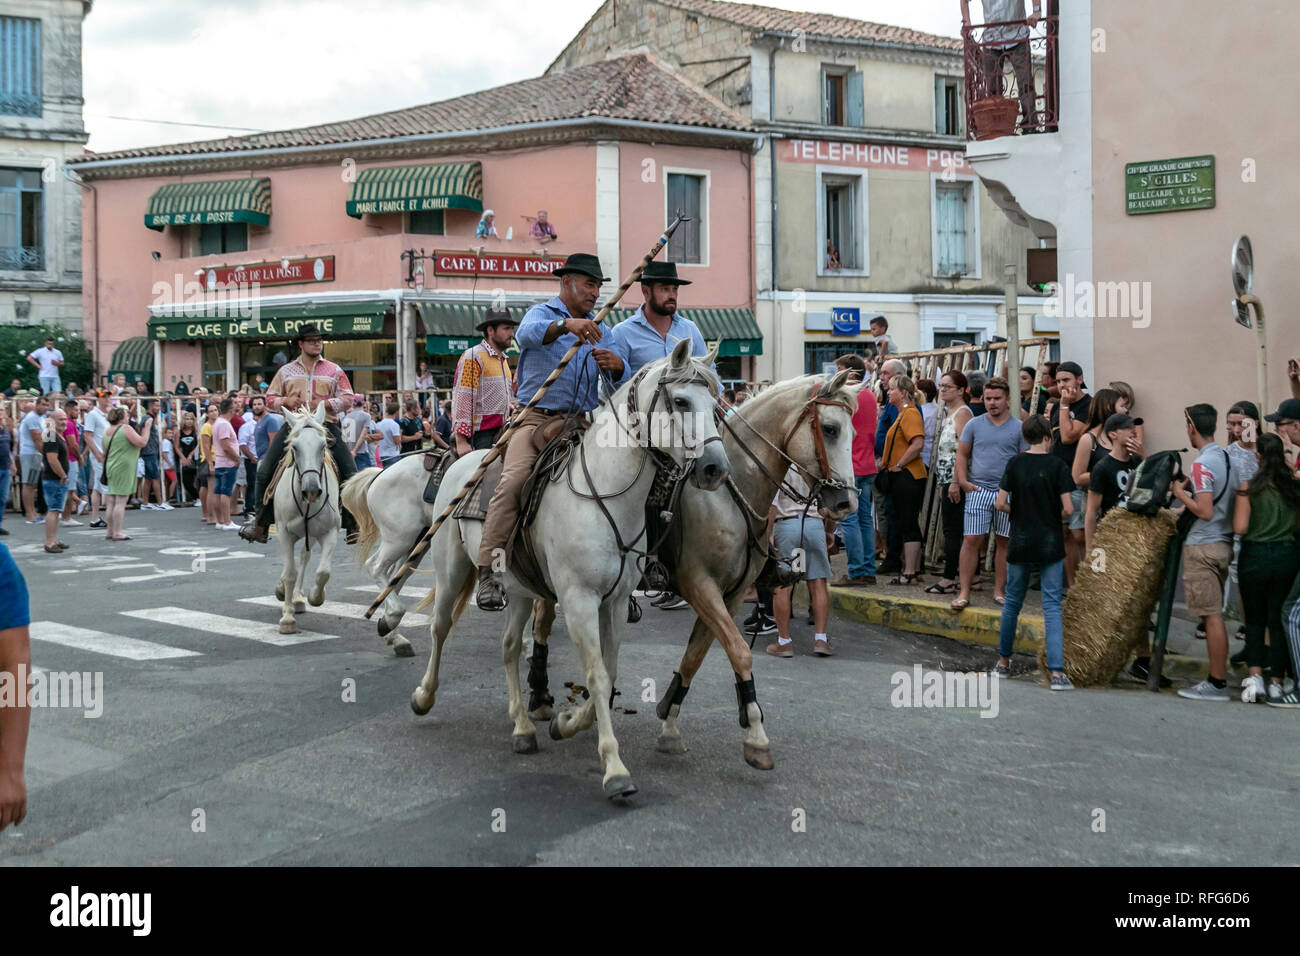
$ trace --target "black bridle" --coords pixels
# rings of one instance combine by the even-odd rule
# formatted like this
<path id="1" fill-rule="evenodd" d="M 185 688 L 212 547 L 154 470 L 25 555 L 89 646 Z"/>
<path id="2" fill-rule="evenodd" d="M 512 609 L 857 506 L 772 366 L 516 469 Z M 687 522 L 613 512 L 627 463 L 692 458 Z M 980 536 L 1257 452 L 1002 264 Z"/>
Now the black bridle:
<path id="1" fill-rule="evenodd" d="M 306 552 L 310 553 L 311 540 L 308 525 L 311 520 L 323 513 L 326 508 L 330 506 L 328 479 L 324 472 L 329 467 L 326 463 L 330 456 L 327 445 L 322 458 L 322 467 L 303 470 L 300 466 L 296 455 L 293 454 L 292 438 L 290 438 L 288 451 L 293 467 L 294 494 L 293 499 L 299 515 L 304 520 L 304 539 Z M 312 513 L 310 506 L 304 508 L 302 502 L 306 495 L 302 492 L 302 480 L 306 475 L 316 475 L 322 486 L 322 496 L 318 499 L 319 507 Z"/>

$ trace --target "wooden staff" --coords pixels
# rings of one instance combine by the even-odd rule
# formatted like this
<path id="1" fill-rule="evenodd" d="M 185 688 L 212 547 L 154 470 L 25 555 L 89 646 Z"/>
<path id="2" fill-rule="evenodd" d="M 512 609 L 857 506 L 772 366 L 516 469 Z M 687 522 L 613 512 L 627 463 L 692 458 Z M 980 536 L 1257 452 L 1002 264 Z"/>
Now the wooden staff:
<path id="1" fill-rule="evenodd" d="M 469 480 L 457 493 L 434 522 L 423 534 L 410 553 L 406 562 L 364 614 L 368 620 L 395 589 L 400 588 L 415 569 L 435 534 L 461 501 L 477 487 L 490 464 L 500 456 L 510 434 L 522 419 L 527 411 L 536 405 L 579 351 L 584 343 L 577 341 L 565 354 L 557 366 L 524 407 L 503 431 Z M 678 213 L 633 271 L 598 313 L 594 320 L 599 325 L 625 293 L 639 278 L 645 269 L 666 245 L 680 223 L 689 219 Z"/>

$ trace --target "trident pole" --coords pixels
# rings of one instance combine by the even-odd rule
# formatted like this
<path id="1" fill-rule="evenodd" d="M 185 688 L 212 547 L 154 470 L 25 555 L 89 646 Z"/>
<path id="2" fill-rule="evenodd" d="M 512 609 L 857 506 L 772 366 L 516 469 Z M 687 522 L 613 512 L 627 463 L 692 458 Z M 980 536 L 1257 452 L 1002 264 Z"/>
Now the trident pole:
<path id="1" fill-rule="evenodd" d="M 368 620 L 394 590 L 399 589 L 413 572 L 428 548 L 432 538 L 461 501 L 477 487 L 491 463 L 500 457 L 512 431 L 522 419 L 525 412 L 536 405 L 579 351 L 584 343 L 580 341 L 569 348 L 556 367 L 524 407 L 503 431 L 469 480 L 457 493 L 412 549 L 405 563 L 364 614 Z M 598 313 L 594 320 L 598 325 L 606 318 L 614 306 L 664 247 L 680 224 L 690 218 L 678 213 L 637 266 Z"/>

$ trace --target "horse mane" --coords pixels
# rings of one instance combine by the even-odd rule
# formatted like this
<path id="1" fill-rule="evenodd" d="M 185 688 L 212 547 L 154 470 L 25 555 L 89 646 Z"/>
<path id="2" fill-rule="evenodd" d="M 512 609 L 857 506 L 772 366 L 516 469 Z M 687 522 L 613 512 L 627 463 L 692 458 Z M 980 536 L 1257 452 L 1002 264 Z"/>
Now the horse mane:
<path id="1" fill-rule="evenodd" d="M 756 394 L 749 401 L 765 400 L 769 396 L 779 395 L 783 396 L 788 392 L 797 392 L 805 401 L 810 394 L 814 384 L 824 384 L 835 376 L 820 374 L 806 374 L 774 383 Z M 856 413 L 858 405 L 856 391 L 846 385 L 831 393 L 830 398 L 843 401 L 849 406 L 850 415 Z"/>
<path id="2" fill-rule="evenodd" d="M 291 438 L 305 428 L 319 432 L 323 434 L 328 434 L 323 425 L 315 419 L 314 415 L 307 413 L 300 416 L 297 422 L 292 424 L 288 437 Z"/>
<path id="3" fill-rule="evenodd" d="M 722 392 L 721 380 L 709 366 L 705 365 L 700 357 L 692 355 L 689 365 L 678 371 L 674 370 L 665 357 L 649 364 L 664 362 L 666 367 L 660 379 L 660 384 L 678 384 L 690 381 L 698 375 L 702 375 L 713 393 L 717 395 Z M 608 400 L 611 405 L 615 403 L 615 399 L 625 396 L 631 386 L 635 375 L 617 388 Z"/>

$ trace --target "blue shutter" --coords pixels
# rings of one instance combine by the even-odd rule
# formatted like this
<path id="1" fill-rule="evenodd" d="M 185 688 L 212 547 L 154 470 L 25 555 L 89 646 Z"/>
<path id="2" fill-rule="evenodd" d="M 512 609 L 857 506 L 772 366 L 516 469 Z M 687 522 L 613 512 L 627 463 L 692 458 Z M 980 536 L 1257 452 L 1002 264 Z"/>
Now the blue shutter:
<path id="1" fill-rule="evenodd" d="M 38 117 L 42 115 L 40 20 L 14 17 L 0 17 L 0 114 Z"/>
<path id="2" fill-rule="evenodd" d="M 944 77 L 935 76 L 935 132 L 942 134 L 947 132 L 946 113 L 946 98 L 945 93 L 946 89 Z"/>
<path id="3" fill-rule="evenodd" d="M 863 74 L 857 71 L 847 74 L 845 87 L 846 91 L 846 126 L 859 127 L 865 127 L 864 98 L 864 87 Z"/>
<path id="4" fill-rule="evenodd" d="M 964 190 L 960 188 L 939 188 L 936 193 L 936 240 L 938 248 L 937 267 L 939 275 L 948 276 L 957 273 L 965 274 L 968 270 L 966 251 L 966 232 Z"/>
<path id="5" fill-rule="evenodd" d="M 670 240 L 667 252 L 667 260 L 679 263 L 701 263 L 702 205 L 701 177 L 681 174 L 668 174 L 667 179 L 667 210 L 670 217 L 680 212 L 691 220 L 681 224 Z"/>

